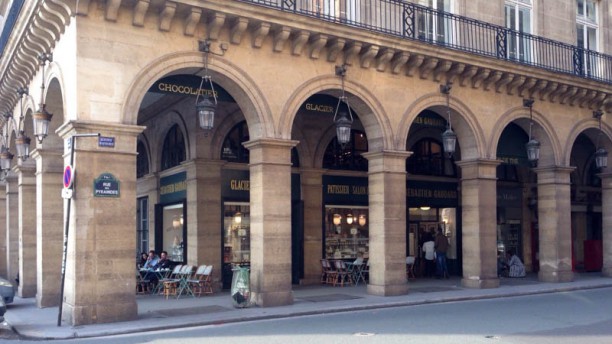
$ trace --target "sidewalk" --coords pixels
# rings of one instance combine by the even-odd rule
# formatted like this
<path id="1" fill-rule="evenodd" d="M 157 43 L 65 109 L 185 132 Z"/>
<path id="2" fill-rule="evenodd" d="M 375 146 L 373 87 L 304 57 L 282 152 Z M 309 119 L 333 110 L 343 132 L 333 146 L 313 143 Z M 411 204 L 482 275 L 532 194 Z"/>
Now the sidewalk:
<path id="1" fill-rule="evenodd" d="M 501 279 L 499 289 L 467 289 L 462 287 L 458 277 L 447 280 L 427 279 L 409 280 L 409 294 L 400 296 L 387 297 L 368 295 L 364 285 L 353 287 L 305 286 L 294 286 L 294 305 L 266 308 L 253 307 L 244 309 L 233 308 L 229 292 L 223 292 L 197 298 L 186 296 L 176 299 L 165 299 L 161 296 L 137 296 L 138 310 L 138 318 L 132 321 L 116 323 L 78 326 L 74 327 L 67 325 L 57 328 L 58 307 L 38 309 L 33 298 L 26 299 L 16 298 L 14 303 L 9 305 L 5 318 L 8 324 L 24 339 L 59 339 L 92 337 L 212 324 L 225 323 L 357 310 L 456 301 L 504 297 L 595 288 L 612 287 L 612 278 L 602 277 L 600 273 L 575 273 L 575 281 L 566 283 L 542 283 L 537 281 L 537 276 L 533 275 L 519 279 Z"/>

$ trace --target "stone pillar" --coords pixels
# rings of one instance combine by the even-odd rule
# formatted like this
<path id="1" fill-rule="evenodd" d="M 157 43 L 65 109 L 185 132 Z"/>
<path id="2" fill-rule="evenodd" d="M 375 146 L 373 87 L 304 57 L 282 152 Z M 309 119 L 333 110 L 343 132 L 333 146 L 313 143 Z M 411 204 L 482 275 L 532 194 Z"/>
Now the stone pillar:
<path id="1" fill-rule="evenodd" d="M 611 172 L 599 174 L 602 182 L 602 233 L 603 255 L 603 262 L 602 275 L 608 277 L 612 277 L 612 173 Z"/>
<path id="2" fill-rule="evenodd" d="M 322 216 L 322 199 L 323 195 L 322 184 L 322 177 L 325 170 L 317 169 L 300 169 L 301 177 L 302 196 L 304 204 L 304 220 L 304 279 L 300 282 L 303 284 L 320 284 L 321 276 L 321 266 L 320 261 L 322 254 L 323 231 L 322 226 L 323 221 Z"/>
<path id="3" fill-rule="evenodd" d="M 389 296 L 406 294 L 408 290 L 406 274 L 406 158 L 412 154 L 406 151 L 385 151 L 366 153 L 362 155 L 368 159 L 368 186 L 369 208 L 369 257 L 370 265 L 367 292 L 374 295 Z"/>
<path id="4" fill-rule="evenodd" d="M 62 198 L 57 195 L 61 195 L 63 171 L 63 162 L 62 152 L 58 150 L 51 150 L 37 149 L 32 152 L 32 158 L 36 160 L 37 169 L 36 178 L 37 198 L 36 207 L 37 220 L 36 227 L 36 247 L 37 267 L 36 282 L 37 290 L 36 294 L 37 306 L 41 308 L 59 305 L 60 292 L 61 264 L 63 246 L 64 216 L 64 203 Z"/>
<path id="5" fill-rule="evenodd" d="M 20 281 L 17 295 L 23 298 L 35 297 L 36 293 L 36 277 L 37 275 L 36 244 L 36 182 L 35 173 L 36 169 L 33 164 L 19 164 L 13 168 L 18 177 L 18 189 L 19 227 L 19 275 Z"/>
<path id="6" fill-rule="evenodd" d="M 572 246 L 571 227 L 571 209 L 570 174 L 575 168 L 555 166 L 534 169 L 537 173 L 538 191 L 539 246 L 539 255 L 540 261 L 539 280 L 546 282 L 568 282 L 573 280 L 571 244 Z"/>
<path id="7" fill-rule="evenodd" d="M 221 182 L 222 166 L 227 162 L 219 160 L 209 160 L 199 159 L 184 164 L 187 172 L 187 231 L 188 255 L 187 259 L 189 264 L 198 265 L 213 265 L 212 278 L 215 289 L 220 287 L 222 267 L 222 220 L 220 214 L 222 214 L 221 195 Z"/>
<path id="8" fill-rule="evenodd" d="M 293 304 L 291 258 L 291 150 L 297 143 L 296 141 L 272 139 L 260 139 L 243 143 L 250 152 L 250 200 L 251 222 L 251 288 L 253 300 L 260 306 L 267 307 Z"/>
<path id="9" fill-rule="evenodd" d="M 4 181 L 0 181 L 0 210 L 0 219 L 0 276 L 4 278 L 8 278 L 7 273 L 7 235 L 6 196 L 6 185 Z"/>
<path id="10" fill-rule="evenodd" d="M 19 271 L 19 216 L 18 176 L 12 172 L 9 172 L 9 174 L 6 178 L 6 227 L 7 279 L 14 284 Z"/>
<path id="11" fill-rule="evenodd" d="M 137 318 L 137 306 L 135 298 L 135 266 L 134 259 L 136 216 L 136 150 L 137 136 L 144 127 L 85 121 L 70 121 L 59 128 L 57 132 L 64 139 L 73 138 L 72 146 L 75 151 L 73 164 L 76 174 L 69 221 L 68 249 L 62 317 L 63 321 L 73 326 L 97 323 L 117 322 L 131 320 Z M 94 182 L 104 173 L 111 174 L 118 182 L 119 194 L 102 197 L 94 191 Z M 73 135 L 98 133 L 105 137 L 114 137 L 114 147 L 99 147 L 97 137 L 77 137 Z M 70 162 L 69 150 L 65 156 L 65 164 Z"/>
<path id="12" fill-rule="evenodd" d="M 496 215 L 497 208 L 496 167 L 502 162 L 498 160 L 491 160 L 477 159 L 479 160 L 460 161 L 456 163 L 461 169 L 462 240 L 463 272 L 462 285 L 469 288 L 499 288 L 499 281 L 497 273 L 497 235 L 496 226 L 497 222 Z"/>

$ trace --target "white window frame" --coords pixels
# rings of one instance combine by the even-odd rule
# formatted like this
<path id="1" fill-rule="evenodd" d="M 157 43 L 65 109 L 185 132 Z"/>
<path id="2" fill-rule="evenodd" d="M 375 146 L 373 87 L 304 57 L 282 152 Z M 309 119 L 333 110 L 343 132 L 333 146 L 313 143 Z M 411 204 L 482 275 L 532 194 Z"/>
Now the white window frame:
<path id="1" fill-rule="evenodd" d="M 578 0 L 576 0 L 576 45 L 582 49 L 599 52 L 600 43 L 599 40 L 600 36 L 599 15 L 599 0 L 582 0 L 583 9 L 582 10 L 583 15 L 579 15 L 578 11 L 579 9 L 579 5 Z M 585 65 L 584 68 L 586 74 L 590 76 L 601 76 L 603 72 L 601 65 L 597 63 L 597 59 L 586 52 L 585 51 L 583 60 Z M 595 32 L 595 47 L 591 47 L 588 34 L 588 29 L 593 29 Z M 589 4 L 593 4 L 594 12 L 594 20 L 590 20 L 586 15 Z M 578 38 L 579 27 L 582 27 L 583 37 L 583 46 L 578 45 Z"/>
<path id="2" fill-rule="evenodd" d="M 439 43 L 451 44 L 454 39 L 453 38 L 451 25 L 449 25 L 449 21 L 444 20 L 443 27 L 441 30 L 439 27 L 439 21 L 431 16 L 421 16 L 416 20 L 421 22 L 417 24 L 418 38 Z M 434 10 L 445 11 L 450 13 L 454 13 L 454 0 L 444 0 L 443 6 L 446 8 L 438 8 L 438 0 L 418 0 L 417 4 L 431 8 Z"/>
<path id="3" fill-rule="evenodd" d="M 504 6 L 504 25 L 508 28 L 514 29 L 514 30 L 528 34 L 533 34 L 533 0 L 506 0 Z M 508 41 L 507 46 L 506 57 L 513 60 L 532 62 L 534 61 L 533 50 L 534 52 L 531 41 L 527 39 L 520 40 L 519 35 L 517 35 L 507 37 Z M 523 30 L 520 26 L 520 15 L 522 10 L 526 10 L 529 14 L 528 31 Z M 511 27 L 508 26 L 506 9 L 510 7 L 514 15 L 514 22 Z M 511 45 L 513 42 L 515 49 L 511 49 Z"/>

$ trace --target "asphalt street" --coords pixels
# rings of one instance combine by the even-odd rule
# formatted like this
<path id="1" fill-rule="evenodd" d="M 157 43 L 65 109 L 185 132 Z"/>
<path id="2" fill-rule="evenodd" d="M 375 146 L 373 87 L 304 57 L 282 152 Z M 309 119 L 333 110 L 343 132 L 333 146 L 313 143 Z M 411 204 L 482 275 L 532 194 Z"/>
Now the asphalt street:
<path id="1" fill-rule="evenodd" d="M 382 343 L 386 344 L 413 343 L 425 344 L 432 343 L 493 343 L 560 344 L 571 343 L 608 344 L 612 342 L 612 288 L 595 289 L 494 299 L 450 302 L 339 313 L 313 315 L 280 319 L 242 322 L 96 338 L 55 341 L 53 343 L 178 343 L 182 344 L 199 343 L 251 343 L 255 344 L 294 343 L 303 344 L 326 343 Z M 37 343 L 34 341 L 18 341 L 22 343 Z"/>

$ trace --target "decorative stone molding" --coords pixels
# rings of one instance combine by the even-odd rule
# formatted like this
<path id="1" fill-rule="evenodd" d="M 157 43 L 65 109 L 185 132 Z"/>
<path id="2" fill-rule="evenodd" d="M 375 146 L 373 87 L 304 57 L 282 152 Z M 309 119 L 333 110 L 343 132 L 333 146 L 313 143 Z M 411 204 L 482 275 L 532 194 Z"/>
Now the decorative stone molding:
<path id="1" fill-rule="evenodd" d="M 331 42 L 330 43 L 328 49 L 328 54 L 327 58 L 328 62 L 336 63 L 338 57 L 343 50 L 346 44 L 346 40 L 341 38 L 334 38 L 329 41 Z"/>
<path id="2" fill-rule="evenodd" d="M 498 81 L 502 78 L 503 74 L 503 72 L 499 71 L 492 71 L 494 72 L 490 73 L 489 77 L 483 81 L 483 89 L 486 91 L 490 90 L 491 86 L 496 85 Z"/>
<path id="3" fill-rule="evenodd" d="M 310 49 L 310 58 L 314 59 L 318 59 L 320 55 L 322 49 L 324 48 L 328 41 L 328 36 L 324 34 L 314 34 L 316 35 L 312 35 L 309 43 L 311 48 Z"/>
<path id="4" fill-rule="evenodd" d="M 304 30 L 300 30 L 294 34 L 292 45 L 292 52 L 291 50 L 292 55 L 300 56 L 301 55 L 310 36 L 310 32 Z"/>
<path id="5" fill-rule="evenodd" d="M 384 72 L 386 69 L 389 63 L 395 54 L 394 50 L 390 48 L 386 48 L 382 49 L 380 54 L 376 57 L 376 70 L 380 72 Z"/>
<path id="6" fill-rule="evenodd" d="M 372 62 L 378 53 L 380 47 L 376 45 L 371 45 L 367 47 L 366 47 L 362 53 L 361 52 L 360 64 L 362 68 L 369 68 Z"/>
<path id="7" fill-rule="evenodd" d="M 252 45 L 255 48 L 261 48 L 262 45 L 265 38 L 268 34 L 270 30 L 271 26 L 269 23 L 264 23 L 262 22 L 257 25 L 253 32 Z"/>
<path id="8" fill-rule="evenodd" d="M 406 52 L 397 52 L 394 57 L 390 62 L 391 66 L 391 72 L 394 74 L 399 74 L 404 65 L 406 64 L 410 57 L 410 53 Z"/>
<path id="9" fill-rule="evenodd" d="M 278 52 L 282 52 L 284 48 L 284 46 L 288 39 L 291 33 L 291 29 L 289 27 L 285 26 L 281 26 L 276 29 L 276 31 L 274 35 L 274 42 L 273 51 Z"/>
<path id="10" fill-rule="evenodd" d="M 246 30 L 248 26 L 249 21 L 248 18 L 243 17 L 239 17 L 234 20 L 234 21 L 231 27 L 230 34 L 230 43 L 239 45 L 241 41 L 244 33 Z"/>
<path id="11" fill-rule="evenodd" d="M 200 20 L 202 15 L 202 9 L 198 8 L 191 8 L 184 20 L 184 35 L 189 36 L 193 36 L 195 32 L 196 27 Z"/>
<path id="12" fill-rule="evenodd" d="M 150 4 L 150 0 L 138 0 L 134 6 L 133 15 L 132 25 L 140 27 L 144 26 L 144 22 L 145 16 Z"/>

